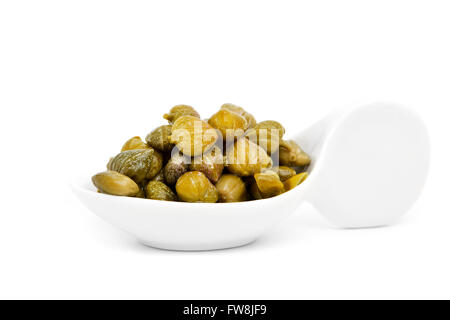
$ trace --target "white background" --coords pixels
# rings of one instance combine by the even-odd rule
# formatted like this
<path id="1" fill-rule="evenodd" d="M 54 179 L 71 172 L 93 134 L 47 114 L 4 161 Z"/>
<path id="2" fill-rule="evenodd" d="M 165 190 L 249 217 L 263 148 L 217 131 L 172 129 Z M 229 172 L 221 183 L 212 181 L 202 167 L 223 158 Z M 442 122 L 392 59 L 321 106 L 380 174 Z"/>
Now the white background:
<path id="1" fill-rule="evenodd" d="M 0 106 L 1 110 L 0 205 L 0 298 L 366 298 L 450 298 L 450 212 L 449 208 L 450 126 L 450 5 L 448 1 L 210 1 L 1 1 L 0 6 Z M 236 249 L 211 252 L 185 253 L 156 250 L 139 245 L 134 239 L 105 223 L 85 209 L 72 194 L 68 186 L 70 178 L 80 174 L 88 176 L 102 170 L 109 157 L 117 153 L 124 141 L 134 135 L 144 136 L 154 127 L 164 123 L 161 115 L 175 104 L 184 103 L 194 105 L 205 118 L 216 111 L 223 102 L 232 102 L 245 107 L 261 120 L 272 119 L 282 122 L 290 135 L 302 130 L 335 108 L 378 100 L 394 101 L 414 108 L 425 118 L 432 140 L 432 166 L 424 193 L 409 214 L 396 225 L 387 228 L 358 230 L 340 230 L 329 224 L 306 204 L 270 233 L 252 245 Z"/>

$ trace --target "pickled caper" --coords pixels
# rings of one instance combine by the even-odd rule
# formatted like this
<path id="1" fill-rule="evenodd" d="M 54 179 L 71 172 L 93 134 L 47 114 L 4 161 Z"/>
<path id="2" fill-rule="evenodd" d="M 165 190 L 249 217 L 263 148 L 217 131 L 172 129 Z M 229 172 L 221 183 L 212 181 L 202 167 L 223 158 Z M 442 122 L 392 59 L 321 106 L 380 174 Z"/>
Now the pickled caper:
<path id="1" fill-rule="evenodd" d="M 127 176 L 122 174 L 115 171 L 107 171 L 96 174 L 92 178 L 93 184 L 97 187 L 100 192 L 112 195 L 123 196 L 134 196 L 138 194 L 140 190 L 138 185 L 132 179 Z"/>
<path id="2" fill-rule="evenodd" d="M 270 155 L 278 151 L 279 146 L 282 138 L 285 132 L 284 126 L 275 121 L 264 121 L 257 124 L 254 128 L 249 130 L 246 135 L 250 140 L 256 143 L 268 152 Z"/>
<path id="3" fill-rule="evenodd" d="M 241 138 L 227 151 L 226 160 L 226 164 L 229 171 L 240 176 L 250 176 L 260 172 L 264 169 L 272 166 L 272 161 L 265 150 L 254 143 L 245 138 Z"/>
<path id="4" fill-rule="evenodd" d="M 260 193 L 263 198 L 268 198 L 276 196 L 284 192 L 285 191 L 284 186 L 279 177 L 277 173 L 271 170 L 266 171 L 261 173 L 255 174 L 254 178 L 258 189 Z"/>
<path id="5" fill-rule="evenodd" d="M 230 110 L 225 108 L 220 110 L 209 119 L 208 122 L 211 126 L 219 130 L 222 134 L 223 139 L 229 140 L 241 137 L 244 134 L 248 127 L 248 123 L 246 119 L 241 115 Z"/>
<path id="6" fill-rule="evenodd" d="M 146 140 L 147 144 L 152 147 L 162 152 L 169 152 L 173 149 L 174 145 L 170 142 L 169 137 L 171 136 L 172 130 L 172 125 L 164 125 L 157 128 L 153 131 L 147 135 Z"/>
<path id="7" fill-rule="evenodd" d="M 224 168 L 224 161 L 222 152 L 220 148 L 214 147 L 211 151 L 204 155 L 193 159 L 193 161 L 190 165 L 190 171 L 199 171 L 204 173 L 211 182 L 216 183 L 221 176 Z"/>
<path id="8" fill-rule="evenodd" d="M 175 121 L 172 128 L 172 134 L 170 138 L 171 143 L 176 144 L 177 148 L 185 155 L 190 156 L 198 156 L 209 150 L 216 142 L 219 137 L 218 132 L 206 122 L 192 116 L 182 116 Z"/>
<path id="9" fill-rule="evenodd" d="M 284 187 L 286 191 L 292 190 L 293 189 L 297 186 L 301 184 L 308 176 L 308 173 L 306 172 L 302 172 L 290 178 L 284 182 Z"/>
<path id="10" fill-rule="evenodd" d="M 133 179 L 138 184 L 144 180 L 153 178 L 162 168 L 162 155 L 152 148 L 147 149 L 142 149 L 128 150 L 120 153 L 108 162 L 108 170 L 116 171 L 125 175 Z"/>
<path id="11" fill-rule="evenodd" d="M 166 185 L 162 182 L 158 181 L 150 181 L 147 185 L 145 189 L 146 193 L 146 197 L 149 199 L 157 200 L 170 201 L 177 201 L 177 197 L 175 193 Z"/>
<path id="12" fill-rule="evenodd" d="M 191 171 L 186 173 L 178 179 L 176 185 L 176 189 L 179 199 L 185 202 L 203 202 L 214 203 L 218 201 L 218 191 L 216 188 L 202 172 L 196 171 Z"/>
<path id="13" fill-rule="evenodd" d="M 248 129 L 255 127 L 257 123 L 253 115 L 245 111 L 243 108 L 230 103 L 227 103 L 222 105 L 221 109 L 227 109 L 236 113 L 244 117 L 247 121 L 248 125 Z"/>
<path id="14" fill-rule="evenodd" d="M 243 180 L 239 177 L 235 175 L 231 174 L 224 174 L 219 180 L 216 185 L 219 195 L 219 202 L 239 202 L 246 201 L 248 198 L 247 192 L 246 185 Z"/>
<path id="15" fill-rule="evenodd" d="M 284 140 L 280 142 L 279 151 L 279 161 L 281 165 L 292 167 L 300 167 L 305 166 L 310 164 L 311 160 L 309 156 L 304 152 L 296 142 L 291 140 L 285 141 Z"/>
<path id="16" fill-rule="evenodd" d="M 168 162 L 164 168 L 164 177 L 167 184 L 172 185 L 176 184 L 176 183 L 181 176 L 188 171 L 189 165 L 189 159 L 184 156 L 180 153 L 175 153 Z"/>
<path id="17" fill-rule="evenodd" d="M 146 143 L 142 141 L 142 140 L 139 136 L 135 136 L 126 141 L 121 150 L 121 152 L 129 150 L 142 149 L 148 149 L 149 147 Z"/>
<path id="18" fill-rule="evenodd" d="M 192 116 L 197 118 L 201 118 L 198 112 L 192 107 L 187 105 L 176 105 L 171 109 L 169 113 L 164 115 L 163 117 L 171 123 L 173 123 L 179 118 L 183 116 Z"/>
<path id="19" fill-rule="evenodd" d="M 294 169 L 286 166 L 280 166 L 278 167 L 274 167 L 272 170 L 276 172 L 279 176 L 282 183 L 283 182 L 296 175 L 297 173 Z"/>

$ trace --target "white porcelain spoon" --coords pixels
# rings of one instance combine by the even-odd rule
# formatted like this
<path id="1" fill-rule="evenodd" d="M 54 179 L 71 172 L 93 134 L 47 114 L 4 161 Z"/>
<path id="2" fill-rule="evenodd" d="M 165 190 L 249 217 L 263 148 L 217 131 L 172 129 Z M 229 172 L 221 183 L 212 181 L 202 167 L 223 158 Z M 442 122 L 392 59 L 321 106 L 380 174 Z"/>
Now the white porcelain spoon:
<path id="1" fill-rule="evenodd" d="M 407 108 L 389 103 L 375 103 L 331 115 L 294 138 L 312 158 L 308 179 L 296 188 L 277 197 L 257 201 L 234 203 L 192 203 L 170 202 L 115 196 L 97 193 L 88 177 L 73 184 L 73 189 L 85 206 L 104 219 L 136 237 L 140 242 L 153 247 L 175 250 L 211 250 L 239 246 L 252 242 L 297 209 L 304 200 L 311 202 L 323 215 L 338 226 L 350 228 L 384 226 L 394 222 L 409 209 L 418 197 L 425 182 L 429 165 L 429 141 L 426 128 L 420 117 Z"/>

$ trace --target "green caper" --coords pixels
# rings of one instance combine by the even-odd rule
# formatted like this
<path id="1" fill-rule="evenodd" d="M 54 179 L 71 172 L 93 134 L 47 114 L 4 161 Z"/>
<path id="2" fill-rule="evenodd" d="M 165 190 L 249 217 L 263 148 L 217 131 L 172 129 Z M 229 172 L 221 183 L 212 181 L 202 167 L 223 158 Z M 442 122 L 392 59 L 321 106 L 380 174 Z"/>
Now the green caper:
<path id="1" fill-rule="evenodd" d="M 208 123 L 213 127 L 219 130 L 222 134 L 223 138 L 228 140 L 233 138 L 238 138 L 244 134 L 248 127 L 248 123 L 246 119 L 241 115 L 230 110 L 225 108 L 221 109 L 208 120 Z"/>
<path id="2" fill-rule="evenodd" d="M 249 130 L 246 135 L 250 140 L 256 143 L 268 152 L 270 155 L 278 151 L 279 145 L 282 138 L 285 132 L 284 127 L 279 123 L 275 121 L 264 121 L 257 124 L 254 128 Z"/>
<path id="3" fill-rule="evenodd" d="M 173 191 L 166 185 L 163 183 L 159 181 L 150 181 L 147 185 L 145 189 L 146 193 L 146 197 L 149 199 L 168 201 L 177 201 L 177 197 Z"/>
<path id="4" fill-rule="evenodd" d="M 144 180 L 153 178 L 162 168 L 162 155 L 152 148 L 147 149 L 142 149 L 128 150 L 120 153 L 108 162 L 108 170 L 116 171 L 125 175 L 133 179 L 138 184 Z"/>
<path id="5" fill-rule="evenodd" d="M 241 138 L 227 151 L 226 158 L 226 164 L 229 171 L 240 176 L 251 176 L 262 171 L 264 169 L 272 166 L 272 161 L 265 150 L 254 143 L 245 138 Z"/>
<path id="6" fill-rule="evenodd" d="M 219 180 L 216 184 L 217 189 L 219 194 L 219 202 L 239 202 L 246 201 L 248 198 L 247 192 L 246 185 L 243 180 L 239 177 L 235 175 L 231 174 L 224 174 Z"/>
<path id="7" fill-rule="evenodd" d="M 173 149 L 174 145 L 169 141 L 169 137 L 171 136 L 172 129 L 172 125 L 164 125 L 157 128 L 153 131 L 147 135 L 146 140 L 147 144 L 152 147 L 162 152 L 169 152 Z"/>
<path id="8" fill-rule="evenodd" d="M 256 121 L 253 115 L 252 115 L 244 110 L 243 108 L 230 103 L 227 103 L 222 105 L 221 109 L 227 109 L 236 113 L 244 117 L 247 121 L 248 125 L 248 129 L 255 127 L 257 122 Z"/>
<path id="9" fill-rule="evenodd" d="M 296 171 L 292 168 L 285 166 L 281 166 L 277 167 L 274 167 L 272 170 L 276 172 L 279 176 L 282 183 L 283 182 L 296 175 L 297 174 Z"/>
<path id="10" fill-rule="evenodd" d="M 284 182 L 284 187 L 286 191 L 292 190 L 293 189 L 297 186 L 301 184 L 308 176 L 308 173 L 306 172 L 302 172 L 290 178 Z"/>
<path id="11" fill-rule="evenodd" d="M 204 155 L 193 159 L 193 161 L 190 165 L 189 169 L 192 171 L 199 171 L 204 173 L 211 182 L 216 183 L 221 176 L 224 168 L 224 163 L 222 151 L 218 147 L 214 147 L 211 151 Z"/>
<path id="12" fill-rule="evenodd" d="M 170 185 L 174 185 L 183 174 L 187 172 L 189 167 L 188 162 L 189 164 L 189 159 L 184 156 L 180 153 L 175 153 L 168 162 L 164 168 L 164 176 L 166 183 Z"/>
<path id="13" fill-rule="evenodd" d="M 309 156 L 305 153 L 295 141 L 290 140 L 286 141 L 282 140 L 279 147 L 279 160 L 280 164 L 284 166 L 295 167 L 300 167 L 305 166 L 310 164 L 311 160 Z"/>
<path id="14" fill-rule="evenodd" d="M 126 141 L 121 150 L 121 152 L 129 150 L 142 149 L 148 149 L 149 147 L 146 143 L 145 144 L 139 136 L 135 136 Z"/>
<path id="15" fill-rule="evenodd" d="M 181 152 L 185 155 L 194 157 L 202 154 L 209 150 L 215 144 L 219 137 L 217 131 L 206 122 L 192 116 L 182 116 L 177 119 L 173 125 L 172 130 L 172 134 L 170 137 L 170 142 L 176 145 Z"/>
<path id="16" fill-rule="evenodd" d="M 138 185 L 129 177 L 115 171 L 107 171 L 96 174 L 92 178 L 92 182 L 98 189 L 102 193 L 120 196 L 134 196 L 138 194 L 140 190 Z"/>
<path id="17" fill-rule="evenodd" d="M 268 198 L 276 196 L 284 192 L 284 186 L 279 177 L 277 173 L 271 170 L 266 171 L 261 173 L 255 174 L 254 178 L 258 189 L 260 193 L 263 198 Z"/>
<path id="18" fill-rule="evenodd" d="M 181 176 L 178 180 L 176 184 L 176 189 L 179 199 L 185 202 L 204 202 L 213 203 L 217 202 L 219 197 L 218 192 L 216 188 L 202 172 L 196 171 L 190 171 Z"/>
<path id="19" fill-rule="evenodd" d="M 179 118 L 183 116 L 192 116 L 197 118 L 201 118 L 198 112 L 192 107 L 187 105 L 176 105 L 171 109 L 169 113 L 164 115 L 163 117 L 171 123 L 175 123 L 175 121 Z"/>

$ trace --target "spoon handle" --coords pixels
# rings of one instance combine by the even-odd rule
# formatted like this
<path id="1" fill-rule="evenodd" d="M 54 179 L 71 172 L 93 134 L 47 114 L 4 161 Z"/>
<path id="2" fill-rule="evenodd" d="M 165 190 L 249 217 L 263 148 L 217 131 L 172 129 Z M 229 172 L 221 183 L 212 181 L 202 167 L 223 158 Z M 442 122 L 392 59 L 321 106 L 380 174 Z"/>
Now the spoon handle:
<path id="1" fill-rule="evenodd" d="M 418 197 L 425 183 L 429 167 L 430 145 L 427 129 L 422 119 L 412 110 L 396 104 L 379 102 L 331 115 L 296 137 L 296 141 L 311 155 L 313 164 L 311 168 L 306 199 L 316 207 L 325 217 L 338 226 L 348 228 L 377 227 L 394 223 L 411 207 Z"/>

